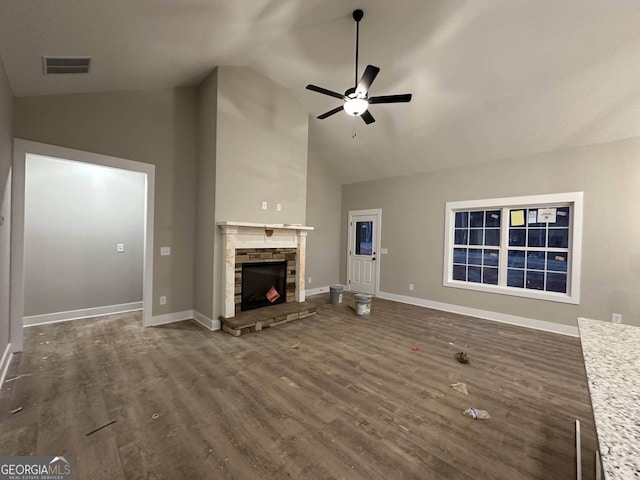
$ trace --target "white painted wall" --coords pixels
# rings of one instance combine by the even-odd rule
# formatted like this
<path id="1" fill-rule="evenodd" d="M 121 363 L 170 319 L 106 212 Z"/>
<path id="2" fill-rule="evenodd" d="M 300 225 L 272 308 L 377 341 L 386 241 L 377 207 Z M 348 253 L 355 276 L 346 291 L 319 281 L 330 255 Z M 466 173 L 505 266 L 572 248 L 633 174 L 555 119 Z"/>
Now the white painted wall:
<path id="1" fill-rule="evenodd" d="M 25 317 L 131 303 L 142 301 L 145 203 L 145 175 L 141 173 L 28 154 L 26 165 L 25 212 L 25 304 L 24 311 Z M 118 243 L 125 244 L 125 251 L 119 254 L 115 248 Z"/>

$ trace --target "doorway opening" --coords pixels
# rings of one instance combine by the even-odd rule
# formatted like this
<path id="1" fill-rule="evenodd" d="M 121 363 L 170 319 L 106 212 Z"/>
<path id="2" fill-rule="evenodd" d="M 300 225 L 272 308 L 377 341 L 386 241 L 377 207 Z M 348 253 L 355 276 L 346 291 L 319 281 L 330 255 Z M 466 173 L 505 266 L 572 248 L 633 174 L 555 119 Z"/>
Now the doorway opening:
<path id="1" fill-rule="evenodd" d="M 38 244 L 39 231 L 26 231 L 25 216 L 26 200 L 30 202 L 29 209 L 30 215 L 35 212 L 42 217 L 43 224 L 55 229 L 68 223 L 62 211 L 58 219 L 47 217 L 58 214 L 54 211 L 46 212 L 31 208 L 38 203 L 42 206 L 47 200 L 40 198 L 34 205 L 31 193 L 27 194 L 26 188 L 31 188 L 27 177 L 31 165 L 48 160 L 48 168 L 56 162 L 56 168 L 65 163 L 77 181 L 90 183 L 75 201 L 79 205 L 77 213 L 81 211 L 83 202 L 90 203 L 84 196 L 91 196 L 91 190 L 103 188 L 110 190 L 104 183 L 107 177 L 121 176 L 139 185 L 143 204 L 139 209 L 138 218 L 143 223 L 137 239 L 108 242 L 115 260 L 112 269 L 119 260 L 122 264 L 128 252 L 128 247 L 135 249 L 135 244 L 141 245 L 141 250 L 138 254 L 142 263 L 142 275 L 141 302 L 128 302 L 121 305 L 108 305 L 112 307 L 121 307 L 121 311 L 142 309 L 143 326 L 151 325 L 152 307 L 153 249 L 153 221 L 155 166 L 129 160 L 18 139 L 14 139 L 14 148 L 11 250 L 11 301 L 12 351 L 22 351 L 24 322 L 31 317 L 31 324 L 72 319 L 48 316 L 43 319 L 25 310 L 25 284 L 32 272 L 25 270 L 31 268 L 25 254 Z M 96 256 L 96 245 L 90 244 L 95 238 L 83 244 L 77 236 L 82 234 L 81 224 L 78 230 L 65 240 L 76 248 L 67 249 L 67 260 L 72 267 L 83 255 L 88 265 Z M 80 268 L 76 269 L 85 275 L 85 283 L 69 295 L 97 295 L 96 290 L 90 291 L 89 286 L 102 273 Z M 115 312 L 79 308 L 81 314 L 74 318 L 93 316 Z M 106 191 L 94 198 L 98 204 L 118 201 L 108 197 Z M 107 204 L 101 215 L 113 213 Z M 63 231 L 57 241 L 62 244 L 65 239 Z M 72 311 L 57 312 L 68 318 Z M 104 234 L 109 235 L 108 222 L 104 229 Z M 45 275 L 56 275 L 55 269 Z M 46 176 L 40 179 L 46 183 Z M 91 180 L 92 176 L 102 177 Z M 55 250 L 47 253 L 55 255 Z M 70 194 L 64 191 L 61 196 Z M 48 235 L 45 229 L 41 234 Z"/>

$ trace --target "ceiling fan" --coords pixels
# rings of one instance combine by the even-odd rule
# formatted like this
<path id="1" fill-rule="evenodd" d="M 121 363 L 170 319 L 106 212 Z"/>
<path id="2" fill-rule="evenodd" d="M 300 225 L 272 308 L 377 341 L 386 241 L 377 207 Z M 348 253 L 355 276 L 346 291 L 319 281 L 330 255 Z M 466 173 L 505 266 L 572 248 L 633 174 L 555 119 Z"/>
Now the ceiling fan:
<path id="1" fill-rule="evenodd" d="M 353 17 L 356 23 L 355 77 L 355 86 L 348 89 L 342 94 L 311 84 L 306 86 L 307 89 L 343 100 L 344 104 L 318 116 L 317 119 L 324 119 L 343 110 L 348 114 L 354 116 L 360 116 L 367 125 L 376 121 L 368 109 L 371 104 L 410 102 L 412 94 L 403 94 L 369 97 L 368 92 L 370 87 L 380 70 L 378 67 L 368 64 L 359 82 L 358 78 L 359 29 L 359 23 L 363 17 L 363 10 L 357 9 L 353 11 Z"/>

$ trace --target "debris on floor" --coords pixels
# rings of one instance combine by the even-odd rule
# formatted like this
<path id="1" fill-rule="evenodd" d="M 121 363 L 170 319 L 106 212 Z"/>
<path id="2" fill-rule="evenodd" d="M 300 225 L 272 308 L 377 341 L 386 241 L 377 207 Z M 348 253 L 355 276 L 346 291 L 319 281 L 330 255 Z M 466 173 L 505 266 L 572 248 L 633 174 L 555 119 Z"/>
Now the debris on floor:
<path id="1" fill-rule="evenodd" d="M 491 418 L 488 412 L 487 411 L 473 408 L 467 408 L 463 413 L 464 415 L 469 416 L 474 419 L 489 419 Z"/>
<path id="2" fill-rule="evenodd" d="M 449 385 L 455 390 L 468 396 L 468 390 L 466 384 L 462 383 L 463 382 L 459 382 L 457 383 Z"/>
<path id="3" fill-rule="evenodd" d="M 19 375 L 8 379 L 3 383 L 8 383 L 19 379 L 24 377 L 28 377 L 32 375 L 30 374 L 21 374 L 23 375 Z"/>
<path id="4" fill-rule="evenodd" d="M 420 347 L 418 346 L 414 346 L 413 348 L 412 346 L 412 351 L 415 352 L 416 352 L 420 351 Z"/>
<path id="5" fill-rule="evenodd" d="M 11 414 L 15 414 L 23 410 L 23 407 L 22 406 L 15 409 L 11 410 L 10 411 Z"/>
<path id="6" fill-rule="evenodd" d="M 103 429 L 104 428 L 113 424 L 116 423 L 116 420 L 113 420 L 97 428 L 86 434 L 87 437 Z"/>
<path id="7" fill-rule="evenodd" d="M 293 388 L 300 388 L 297 384 L 285 376 L 281 377 L 280 377 L 287 385 Z"/>
<path id="8" fill-rule="evenodd" d="M 160 414 L 159 413 L 155 413 L 152 415 L 152 419 L 156 419 L 159 418 Z"/>
<path id="9" fill-rule="evenodd" d="M 452 346 L 455 345 L 453 342 L 448 342 L 450 346 L 451 344 Z"/>
<path id="10" fill-rule="evenodd" d="M 402 425 L 398 425 L 399 427 L 400 428 L 405 431 L 408 432 L 410 432 L 410 429 Z"/>
<path id="11" fill-rule="evenodd" d="M 467 354 L 466 353 L 462 351 L 455 354 L 455 357 L 458 362 L 463 364 L 467 364 L 469 363 L 469 359 Z"/>
<path id="12" fill-rule="evenodd" d="M 302 342 L 298 342 L 290 347 L 293 349 L 298 349 L 300 347 L 301 343 Z"/>

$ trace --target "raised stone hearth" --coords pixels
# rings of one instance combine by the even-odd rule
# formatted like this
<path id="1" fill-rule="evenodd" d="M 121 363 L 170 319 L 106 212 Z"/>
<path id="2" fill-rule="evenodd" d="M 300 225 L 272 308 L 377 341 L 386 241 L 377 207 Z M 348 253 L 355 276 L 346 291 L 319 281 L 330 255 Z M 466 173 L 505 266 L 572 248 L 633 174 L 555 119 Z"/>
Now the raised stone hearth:
<path id="1" fill-rule="evenodd" d="M 222 283 L 222 313 L 220 317 L 224 330 L 237 335 L 246 331 L 260 330 L 263 326 L 279 324 L 295 319 L 313 315 L 304 304 L 305 298 L 305 273 L 306 235 L 313 227 L 297 225 L 246 223 L 242 222 L 220 222 L 219 226 L 222 232 L 222 252 L 225 260 Z M 249 312 L 240 312 L 242 280 L 242 264 L 247 263 L 266 263 L 286 260 L 286 282 L 285 303 L 256 309 Z M 269 313 L 272 309 L 284 308 L 285 304 L 287 310 L 284 321 L 281 314 Z M 231 321 L 238 314 L 250 320 L 242 320 L 248 325 L 242 326 L 236 321 Z M 253 330 L 250 329 L 251 319 L 258 317 L 263 320 L 253 321 Z"/>
<path id="2" fill-rule="evenodd" d="M 308 303 L 291 302 L 253 310 L 242 312 L 231 318 L 225 319 L 221 319 L 223 331 L 238 336 L 271 327 L 277 326 L 292 321 L 309 317 L 316 314 L 316 306 Z"/>

